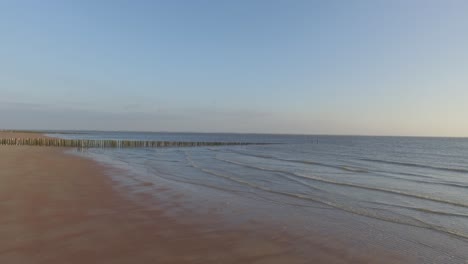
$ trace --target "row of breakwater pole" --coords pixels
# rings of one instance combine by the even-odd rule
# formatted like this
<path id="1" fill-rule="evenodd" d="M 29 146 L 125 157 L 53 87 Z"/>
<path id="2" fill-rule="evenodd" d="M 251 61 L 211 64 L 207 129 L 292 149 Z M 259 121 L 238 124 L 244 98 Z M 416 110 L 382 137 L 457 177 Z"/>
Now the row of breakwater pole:
<path id="1" fill-rule="evenodd" d="M 46 138 L 4 138 L 0 140 L 0 145 L 9 145 L 40 146 L 63 147 L 95 148 L 146 148 L 169 147 L 185 147 L 208 146 L 237 145 L 250 145 L 255 143 L 235 142 L 189 142 L 167 141 L 144 141 L 122 140 L 99 140 L 77 139 L 68 139 Z"/>

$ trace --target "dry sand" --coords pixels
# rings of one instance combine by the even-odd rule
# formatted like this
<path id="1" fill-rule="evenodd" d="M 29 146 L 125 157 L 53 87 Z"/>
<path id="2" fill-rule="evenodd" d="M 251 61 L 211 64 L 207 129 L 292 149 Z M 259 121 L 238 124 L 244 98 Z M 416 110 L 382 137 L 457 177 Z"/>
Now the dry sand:
<path id="1" fill-rule="evenodd" d="M 68 263 L 316 263 L 374 263 L 371 258 L 365 257 L 360 258 L 329 248 L 318 243 L 310 246 L 310 251 L 306 254 L 296 251 L 290 242 L 292 238 L 281 236 L 274 239 L 239 230 L 212 232 L 207 232 L 192 225 L 178 222 L 156 209 L 147 208 L 127 200 L 116 191 L 111 180 L 103 172 L 107 169 L 89 160 L 64 153 L 64 149 L 58 148 L 15 146 L 0 146 L 0 263 L 18 264 L 39 263 L 57 264 Z M 32 134 L 0 133 L 0 137 L 24 137 L 41 136 Z"/>

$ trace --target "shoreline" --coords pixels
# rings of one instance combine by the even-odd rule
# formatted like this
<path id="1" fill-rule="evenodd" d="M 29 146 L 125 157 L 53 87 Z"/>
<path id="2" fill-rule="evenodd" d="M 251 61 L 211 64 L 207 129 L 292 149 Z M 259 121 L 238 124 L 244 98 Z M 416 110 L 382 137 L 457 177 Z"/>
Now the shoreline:
<path id="1" fill-rule="evenodd" d="M 127 199 L 117 191 L 115 183 L 107 176 L 106 172 L 117 173 L 112 168 L 108 168 L 88 159 L 65 153 L 65 149 L 21 146 L 0 146 L 0 212 L 3 216 L 0 220 L 0 263 L 7 263 L 196 263 L 308 263 L 312 262 L 319 263 L 375 263 L 375 256 L 357 256 L 335 248 L 320 244 L 317 238 L 317 244 L 310 244 L 310 252 L 298 251 L 291 243 L 295 238 L 282 234 L 275 233 L 276 238 L 244 229 L 226 230 L 216 228 L 217 222 L 208 216 L 204 219 L 186 219 L 182 222 L 166 215 L 163 209 L 142 206 Z M 210 233 L 197 225 L 212 225 Z M 15 137 L 27 136 L 31 138 L 31 134 L 14 133 Z M 387 262 L 378 257 L 378 263 L 393 263 L 392 258 Z M 0 137 L 12 134 L 0 133 Z M 46 137 L 36 133 L 36 137 Z"/>

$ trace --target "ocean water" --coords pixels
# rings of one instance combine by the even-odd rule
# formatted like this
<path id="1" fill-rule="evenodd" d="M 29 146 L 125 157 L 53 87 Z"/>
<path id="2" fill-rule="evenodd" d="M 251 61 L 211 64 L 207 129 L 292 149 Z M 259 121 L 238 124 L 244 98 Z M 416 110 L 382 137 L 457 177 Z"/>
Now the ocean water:
<path id="1" fill-rule="evenodd" d="M 168 213 L 176 217 L 187 211 L 203 214 L 215 214 L 225 219 L 226 226 L 253 226 L 257 228 L 272 226 L 301 236 L 305 241 L 319 235 L 341 238 L 357 250 L 383 248 L 422 263 L 465 263 L 468 259 L 468 139 L 452 138 L 321 136 L 173 133 L 148 133 L 83 132 L 56 134 L 52 135 L 65 138 L 153 140 L 202 141 L 224 141 L 274 143 L 269 145 L 227 146 L 211 147 L 143 149 L 92 149 L 74 152 L 121 169 L 127 173 L 115 173 L 111 176 L 132 194 L 146 193 L 166 205 Z M 162 187 L 172 190 L 169 194 L 157 191 Z M 177 196 L 179 207 L 170 206 L 174 200 Z"/>

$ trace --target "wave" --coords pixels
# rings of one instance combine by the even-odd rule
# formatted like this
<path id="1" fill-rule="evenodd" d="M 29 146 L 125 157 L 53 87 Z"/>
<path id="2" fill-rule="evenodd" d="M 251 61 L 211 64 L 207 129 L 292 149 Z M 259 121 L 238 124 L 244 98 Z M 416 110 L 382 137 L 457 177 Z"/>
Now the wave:
<path id="1" fill-rule="evenodd" d="M 347 183 L 341 182 L 336 181 L 310 175 L 306 175 L 295 173 L 297 176 L 320 182 L 338 185 L 375 191 L 383 192 L 393 194 L 410 197 L 420 199 L 441 203 L 457 206 L 468 208 L 468 204 L 463 203 L 449 200 L 442 199 L 425 195 L 420 194 L 410 193 L 403 191 L 398 190 L 381 188 L 351 183 Z"/>
<path id="2" fill-rule="evenodd" d="M 264 168 L 259 167 L 238 162 L 228 160 L 217 157 L 215 157 L 215 159 L 221 161 L 232 164 L 244 167 L 245 168 L 255 169 L 257 170 L 270 171 L 271 173 L 271 170 Z M 295 178 L 286 176 L 286 178 L 294 182 L 299 183 L 315 190 L 320 191 L 325 191 L 312 185 L 306 183 Z M 277 171 L 280 172 L 284 174 L 284 172 L 282 171 Z"/>
<path id="3" fill-rule="evenodd" d="M 196 164 L 191 158 L 187 157 L 192 166 L 206 173 L 217 177 L 221 177 L 246 186 L 273 194 L 276 194 L 293 198 L 306 200 L 327 206 L 350 213 L 371 218 L 388 222 L 427 229 L 443 233 L 460 239 L 467 240 L 468 238 L 468 234 L 451 229 L 436 225 L 430 224 L 414 217 L 403 215 L 380 208 L 377 209 L 381 211 L 386 211 L 398 217 L 393 217 L 390 215 L 383 215 L 361 207 L 343 204 L 330 198 L 328 200 L 322 197 L 315 197 L 308 195 L 297 193 L 292 193 L 283 191 L 275 190 L 257 185 L 216 171 L 204 168 Z M 327 180 L 321 178 L 302 175 L 290 172 L 272 169 L 260 168 L 262 170 L 283 173 L 321 182 L 371 190 L 384 192 L 421 199 L 468 208 L 468 205 L 451 201 L 409 193 L 399 191 L 347 183 L 343 183 Z M 256 166 L 245 164 L 250 167 L 254 167 Z"/>
<path id="4" fill-rule="evenodd" d="M 439 167 L 435 166 L 419 164 L 417 163 L 413 163 L 401 162 L 384 160 L 364 158 L 360 160 L 378 163 L 382 163 L 387 164 L 404 166 L 421 168 L 438 170 L 443 171 L 455 172 L 462 173 L 468 173 L 468 169 L 456 168 Z"/>
<path id="5" fill-rule="evenodd" d="M 236 194 L 240 194 L 244 193 L 245 194 L 254 195 L 258 200 L 262 200 L 270 202 L 276 204 L 281 205 L 285 205 L 297 207 L 303 207 L 319 209 L 327 209 L 327 208 L 315 206 L 305 205 L 293 203 L 289 203 L 276 200 L 265 197 L 262 196 L 257 193 L 230 189 L 224 188 L 218 186 L 196 182 L 178 179 L 171 177 L 165 177 L 160 174 L 162 173 L 155 173 L 156 171 L 152 172 L 156 177 L 169 181 L 192 185 L 196 186 L 203 187 L 219 191 L 223 191 L 229 193 Z M 142 182 L 144 182 L 134 177 L 132 177 L 135 181 Z"/>
<path id="6" fill-rule="evenodd" d="M 402 205 L 385 203 L 381 202 L 370 201 L 367 203 L 371 203 L 381 205 L 398 208 L 415 211 L 431 214 L 442 215 L 453 217 L 457 217 L 468 218 L 468 214 L 454 213 L 441 211 L 428 209 L 427 208 L 417 207 L 408 206 Z"/>
<path id="7" fill-rule="evenodd" d="M 253 165 L 251 165 L 239 162 L 230 162 L 240 165 L 248 166 L 255 169 L 266 171 L 276 172 L 281 173 L 287 174 L 298 177 L 306 178 L 306 179 L 324 183 L 337 185 L 356 188 L 393 194 L 431 201 L 441 203 L 457 206 L 468 208 L 468 204 L 432 197 L 425 195 L 410 193 L 398 190 L 375 187 L 363 185 L 352 183 L 341 182 L 333 180 L 323 178 L 311 175 L 306 175 L 298 173 L 281 170 L 265 168 Z M 222 159 L 217 158 L 221 161 Z"/>
<path id="8" fill-rule="evenodd" d="M 338 169 L 353 172 L 370 173 L 370 171 L 368 170 L 356 167 L 348 166 L 329 165 L 329 164 L 322 163 L 310 161 L 284 159 L 271 156 L 263 155 L 248 154 L 235 151 L 231 151 L 240 155 L 257 157 L 276 160 L 279 161 L 291 162 L 296 163 L 309 164 Z M 468 188 L 468 185 L 457 183 L 444 181 L 438 182 L 427 181 L 408 179 L 400 177 L 394 176 L 385 175 L 384 177 L 404 180 L 412 182 L 428 184 L 434 185 L 438 185 L 454 187 L 463 188 Z M 394 173 L 409 176 L 425 178 L 433 179 L 437 179 L 439 178 L 423 175 L 410 173 L 396 172 Z M 383 171 L 374 171 L 377 173 L 387 173 L 389 172 Z M 366 160 L 365 158 L 361 160 Z"/>
<path id="9" fill-rule="evenodd" d="M 468 188 L 468 185 L 450 182 L 437 182 L 418 180 L 404 178 L 395 176 L 387 175 L 387 172 L 383 171 L 375 171 L 375 175 L 380 175 L 384 174 L 383 177 L 396 179 L 399 180 L 403 180 L 411 182 L 427 184 L 436 185 L 448 186 L 453 187 L 464 188 Z M 241 165 L 248 168 L 256 169 L 269 170 L 267 169 L 256 166 L 248 166 L 248 165 L 216 157 L 215 159 L 222 161 L 227 162 L 238 165 Z M 414 176 L 423 178 L 438 179 L 434 177 L 408 173 L 399 173 L 397 172 L 396 174 L 406 175 L 410 176 Z M 353 168 L 351 167 L 346 168 L 351 171 L 362 171 L 360 170 L 353 170 Z M 287 171 L 280 171 L 284 173 Z"/>
<path id="10" fill-rule="evenodd" d="M 309 176 L 304 176 L 300 174 L 281 170 L 274 169 L 270 169 L 266 168 L 234 161 L 215 157 L 215 159 L 221 161 L 233 164 L 247 168 L 265 171 L 278 172 L 284 174 L 290 180 L 318 191 L 329 193 L 328 191 L 324 190 L 304 181 L 299 180 L 286 175 L 288 175 L 315 180 L 323 182 L 328 183 L 343 185 L 360 188 L 363 188 L 375 191 L 381 191 L 395 193 L 402 195 L 414 197 L 419 199 L 424 197 L 419 195 L 411 194 L 395 190 L 385 189 L 375 187 L 371 187 L 359 185 L 354 184 L 342 183 L 336 181 L 332 181 L 326 180 L 322 178 L 313 178 L 313 179 Z M 444 185 L 460 187 L 468 187 L 464 185 L 451 184 L 421 181 L 415 180 L 411 180 L 398 177 L 394 177 L 395 179 L 399 179 L 417 182 L 417 183 L 421 183 L 439 185 Z M 443 200 L 435 198 L 430 198 L 431 201 L 441 202 L 453 204 L 455 202 Z M 456 205 L 466 207 L 467 205 L 456 203 Z M 425 198 L 424 199 L 429 200 Z"/>
<path id="11" fill-rule="evenodd" d="M 411 179 L 406 178 L 390 175 L 387 174 L 389 173 L 382 171 L 377 171 L 372 175 L 381 176 L 385 178 L 389 178 L 411 182 L 426 184 L 442 186 L 446 186 L 460 188 L 464 188 L 462 189 L 468 188 L 468 185 L 453 182 L 441 181 L 430 181 Z M 433 179 L 437 179 L 435 178 L 429 177 L 429 178 Z"/>
<path id="12" fill-rule="evenodd" d="M 422 178 L 436 179 L 440 179 L 439 178 L 431 176 L 414 173 L 400 172 L 392 172 L 392 173 L 406 176 Z"/>
<path id="13" fill-rule="evenodd" d="M 345 171 L 352 172 L 368 173 L 369 172 L 367 169 L 351 166 L 341 165 L 343 166 L 337 165 L 333 165 L 325 163 L 313 161 L 300 160 L 290 159 L 285 159 L 267 155 L 249 154 L 241 152 L 235 151 L 230 151 L 231 153 L 235 153 L 240 155 L 260 158 L 273 160 L 286 162 L 303 164 L 308 165 L 316 165 L 318 166 L 332 168 Z"/>

